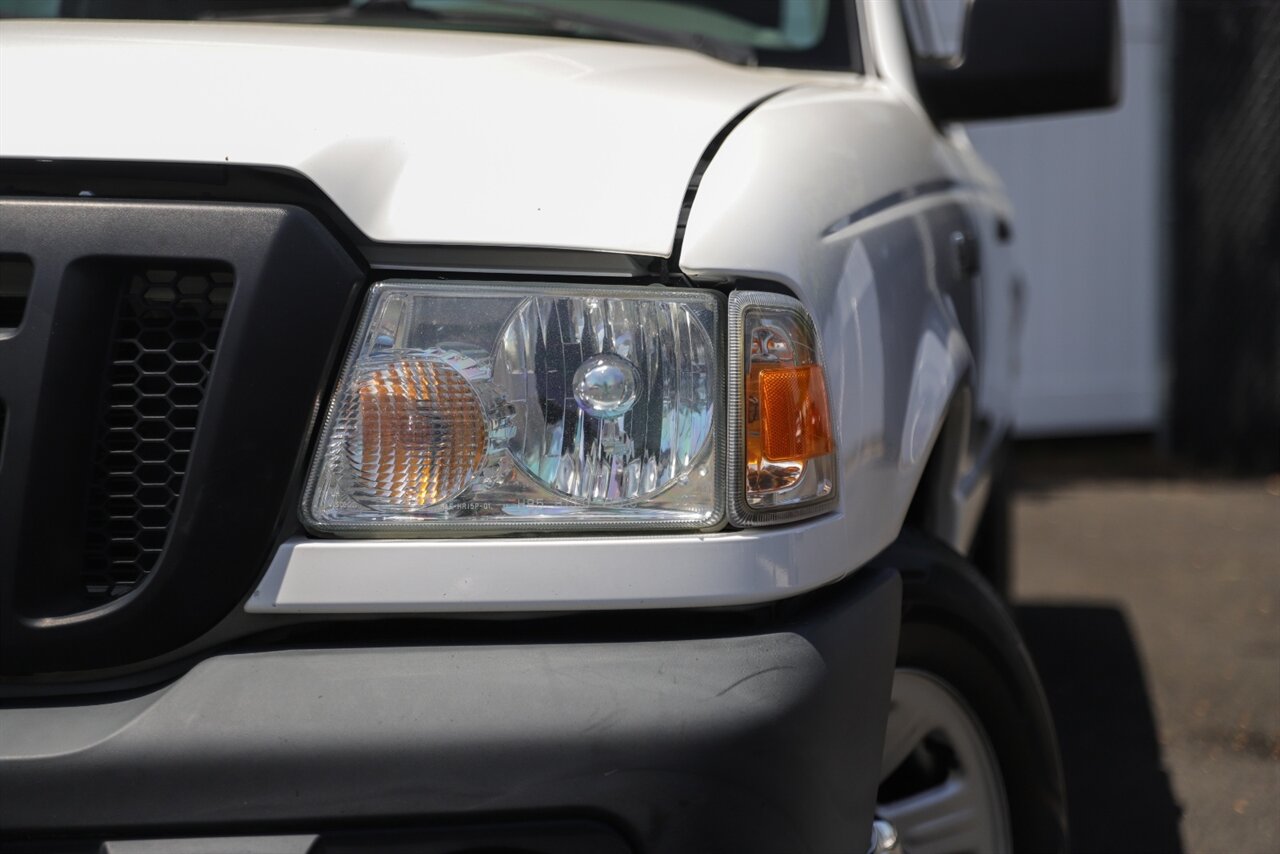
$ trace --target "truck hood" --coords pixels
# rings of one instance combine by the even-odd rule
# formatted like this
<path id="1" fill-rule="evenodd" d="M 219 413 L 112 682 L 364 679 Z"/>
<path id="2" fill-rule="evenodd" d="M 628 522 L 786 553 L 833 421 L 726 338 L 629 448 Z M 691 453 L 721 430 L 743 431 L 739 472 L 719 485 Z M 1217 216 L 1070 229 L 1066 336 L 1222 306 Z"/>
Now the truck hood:
<path id="1" fill-rule="evenodd" d="M 679 49 L 580 40 L 363 27 L 304 26 L 276 24 L 13 21 L 0 24 L 0 157 L 252 164 L 295 169 L 317 184 L 370 239 L 389 242 L 561 247 L 669 256 L 683 197 L 699 159 L 722 128 L 751 104 L 796 82 L 796 75 L 737 67 Z"/>

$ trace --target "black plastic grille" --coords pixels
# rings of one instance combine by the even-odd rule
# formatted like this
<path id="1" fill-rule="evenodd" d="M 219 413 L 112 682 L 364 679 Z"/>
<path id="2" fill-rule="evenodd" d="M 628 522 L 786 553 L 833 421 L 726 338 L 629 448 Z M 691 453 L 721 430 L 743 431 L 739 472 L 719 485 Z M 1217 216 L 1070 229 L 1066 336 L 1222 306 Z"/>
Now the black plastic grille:
<path id="1" fill-rule="evenodd" d="M 84 570 L 85 590 L 92 598 L 113 598 L 131 590 L 157 565 L 180 494 L 207 381 L 232 288 L 233 274 L 225 265 L 204 264 L 162 269 L 149 268 L 128 272 L 111 339 L 109 384 L 95 449 L 95 464 L 91 481 Z"/>
<path id="2" fill-rule="evenodd" d="M 0 331 L 14 329 L 19 326 L 23 317 L 31 285 L 34 269 L 30 258 L 12 253 L 0 253 Z"/>

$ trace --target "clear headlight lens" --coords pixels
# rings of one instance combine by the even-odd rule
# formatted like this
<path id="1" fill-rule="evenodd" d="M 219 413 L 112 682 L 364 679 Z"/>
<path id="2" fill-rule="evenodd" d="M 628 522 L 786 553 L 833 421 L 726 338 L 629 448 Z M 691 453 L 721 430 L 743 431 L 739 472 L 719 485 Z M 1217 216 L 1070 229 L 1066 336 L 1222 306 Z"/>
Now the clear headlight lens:
<path id="1" fill-rule="evenodd" d="M 499 340 L 494 367 L 494 383 L 512 407 L 516 433 L 509 447 L 515 463 L 535 479 L 571 501 L 613 505 L 656 496 L 690 474 L 710 444 L 718 391 L 712 330 L 696 319 L 689 303 L 669 300 L 540 295 L 526 299 L 507 323 Z"/>
<path id="2" fill-rule="evenodd" d="M 730 441 L 730 458 L 741 462 L 731 469 L 731 516 L 735 525 L 758 525 L 791 520 L 828 511 L 836 500 L 836 447 L 818 338 L 812 319 L 798 300 L 768 293 L 737 292 L 730 296 L 729 421 L 735 426 Z"/>
<path id="3" fill-rule="evenodd" d="M 721 453 L 718 444 L 722 376 L 718 356 L 720 304 L 716 295 L 663 288 L 581 288 L 538 286 L 536 296 L 526 287 L 389 282 L 373 287 L 365 315 L 330 408 L 303 505 L 307 522 L 318 530 L 417 535 L 457 531 L 649 526 L 701 529 L 716 527 L 724 516 L 717 483 Z"/>

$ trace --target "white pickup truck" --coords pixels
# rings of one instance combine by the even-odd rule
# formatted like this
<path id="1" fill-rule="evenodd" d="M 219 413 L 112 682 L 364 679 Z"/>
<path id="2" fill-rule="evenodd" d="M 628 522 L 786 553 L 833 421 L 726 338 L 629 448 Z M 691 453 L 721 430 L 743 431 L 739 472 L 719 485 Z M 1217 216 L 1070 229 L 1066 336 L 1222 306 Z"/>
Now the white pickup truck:
<path id="1" fill-rule="evenodd" d="M 1114 3 L 973 0 L 958 53 L 945 47 L 926 0 L 423 0 L 409 2 L 26 0 L 1 7 L 0 66 L 0 847 L 7 851 L 209 852 L 1017 852 L 1065 850 L 1067 829 L 1059 758 L 1042 690 L 1004 604 L 1002 460 L 1017 324 L 1012 215 L 998 179 L 978 158 L 957 121 L 1108 106 L 1117 97 Z"/>

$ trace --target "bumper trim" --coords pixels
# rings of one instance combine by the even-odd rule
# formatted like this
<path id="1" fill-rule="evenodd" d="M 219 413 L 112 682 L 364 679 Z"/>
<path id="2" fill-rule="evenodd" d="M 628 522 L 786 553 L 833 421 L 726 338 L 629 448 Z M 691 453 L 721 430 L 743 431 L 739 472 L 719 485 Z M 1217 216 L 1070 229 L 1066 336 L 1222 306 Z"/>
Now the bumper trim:
<path id="1" fill-rule="evenodd" d="M 294 537 L 281 545 L 244 610 L 251 613 L 419 613 L 647 609 L 748 605 L 791 597 L 836 581 L 852 566 L 875 555 L 876 544 L 847 542 L 849 525 L 840 513 L 792 526 L 708 534 L 400 540 L 320 540 Z"/>

